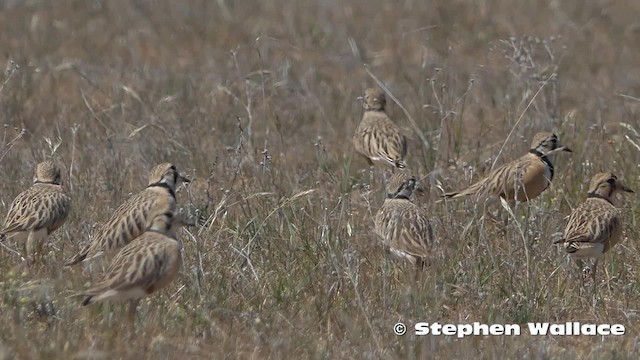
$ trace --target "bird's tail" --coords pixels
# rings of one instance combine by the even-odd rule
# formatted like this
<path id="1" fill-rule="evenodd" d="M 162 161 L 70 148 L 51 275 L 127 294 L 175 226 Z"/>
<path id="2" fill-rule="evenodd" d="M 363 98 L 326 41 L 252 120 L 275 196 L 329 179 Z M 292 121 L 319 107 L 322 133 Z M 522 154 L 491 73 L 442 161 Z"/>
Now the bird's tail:
<path id="1" fill-rule="evenodd" d="M 82 293 L 78 293 L 70 295 L 69 298 L 80 299 L 82 299 L 81 303 L 84 307 L 94 302 L 93 300 L 94 300 L 95 295 L 87 292 L 80 292 Z"/>
<path id="2" fill-rule="evenodd" d="M 83 253 L 80 253 L 67 260 L 64 264 L 65 267 L 69 267 L 77 264 L 81 262 L 85 259 L 87 255 Z"/>
<path id="3" fill-rule="evenodd" d="M 446 193 L 441 195 L 442 198 L 449 199 L 455 198 L 461 196 L 460 193 L 461 192 L 449 192 L 451 193 Z"/>
<path id="4" fill-rule="evenodd" d="M 81 296 L 85 296 L 85 297 L 82 302 L 82 305 L 85 306 L 90 305 L 93 301 L 94 295 L 89 295 L 81 294 Z"/>
<path id="5" fill-rule="evenodd" d="M 470 195 L 476 194 L 480 192 L 485 188 L 486 184 L 486 178 L 471 185 L 465 189 L 459 191 L 446 193 L 441 196 L 448 199 L 453 199 L 465 196 Z"/>
<path id="6" fill-rule="evenodd" d="M 396 160 L 394 164 L 398 169 L 405 169 L 406 167 L 406 165 L 403 160 L 399 159 L 400 160 Z"/>

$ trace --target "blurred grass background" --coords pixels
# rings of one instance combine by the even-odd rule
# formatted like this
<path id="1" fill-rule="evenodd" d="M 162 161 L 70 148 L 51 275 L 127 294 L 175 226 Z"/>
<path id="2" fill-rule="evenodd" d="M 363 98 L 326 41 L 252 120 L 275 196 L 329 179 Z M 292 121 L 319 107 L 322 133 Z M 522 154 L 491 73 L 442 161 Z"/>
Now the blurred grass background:
<path id="1" fill-rule="evenodd" d="M 4 1 L 0 1 L 0 64 L 7 65 L 0 81 L 0 122 L 4 125 L 0 153 L 0 209 L 4 215 L 13 197 L 30 185 L 35 164 L 52 155 L 65 166 L 65 182 L 73 197 L 73 212 L 65 226 L 54 235 L 42 265 L 29 275 L 18 272 L 19 256 L 0 247 L 0 359 L 73 358 L 410 358 L 638 358 L 640 293 L 636 196 L 621 202 L 627 215 L 626 238 L 605 257 L 597 296 L 576 283 L 576 268 L 552 242 L 573 207 L 584 199 L 589 176 L 600 170 L 613 171 L 638 192 L 640 188 L 638 114 L 640 103 L 640 2 L 628 0 L 509 1 L 505 0 L 365 1 L 146 1 Z M 178 282 L 140 304 L 135 336 L 128 335 L 121 304 L 107 304 L 84 308 L 67 296 L 100 277 L 100 270 L 62 269 L 62 265 L 123 200 L 144 187 L 149 168 L 160 161 L 171 161 L 196 181 L 177 193 L 182 210 L 199 219 L 199 227 L 182 233 L 185 265 Z M 389 113 L 410 139 L 410 169 L 426 177 L 432 193 L 420 202 L 432 212 L 438 235 L 430 268 L 416 277 L 410 268 L 389 259 L 372 230 L 372 217 L 384 199 L 380 169 L 373 172 L 353 153 L 350 138 L 363 112 L 357 98 L 367 86 L 376 86 L 375 78 L 381 80 L 415 122 L 413 126 L 400 106 L 389 100 Z M 557 158 L 555 183 L 540 198 L 519 207 L 505 234 L 479 220 L 472 201 L 434 203 L 441 191 L 461 188 L 486 172 L 497 157 L 498 165 L 524 154 L 535 131 L 554 130 L 575 153 Z M 411 326 L 417 321 L 508 323 L 576 321 L 625 324 L 628 334 L 620 337 L 422 337 L 393 335 L 392 326 L 400 320 Z"/>

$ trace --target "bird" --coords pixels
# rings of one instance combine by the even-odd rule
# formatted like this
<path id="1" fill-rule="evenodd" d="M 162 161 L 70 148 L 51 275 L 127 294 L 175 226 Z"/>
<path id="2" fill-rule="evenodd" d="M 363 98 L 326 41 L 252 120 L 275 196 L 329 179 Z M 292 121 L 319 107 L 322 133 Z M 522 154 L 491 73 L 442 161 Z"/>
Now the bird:
<path id="1" fill-rule="evenodd" d="M 407 152 L 407 141 L 405 136 L 401 134 L 400 130 L 391 120 L 385 112 L 386 100 L 385 94 L 382 90 L 375 88 L 370 88 L 365 91 L 363 101 L 364 113 L 363 117 L 356 130 L 352 141 L 354 146 L 355 150 L 366 158 L 369 165 L 380 164 L 391 165 L 393 168 L 402 169 L 406 168 L 405 159 Z"/>
<path id="2" fill-rule="evenodd" d="M 48 160 L 37 164 L 32 186 L 18 195 L 10 205 L 3 227 L 0 231 L 0 241 L 10 238 L 15 238 L 20 241 L 26 240 L 25 249 L 26 266 L 32 265 L 35 256 L 34 251 L 39 252 L 44 241 L 50 235 L 64 224 L 69 214 L 71 207 L 71 198 L 62 184 L 61 177 L 61 171 L 54 161 Z"/>
<path id="3" fill-rule="evenodd" d="M 539 132 L 533 138 L 529 152 L 517 159 L 505 164 L 489 173 L 485 178 L 460 191 L 445 193 L 443 197 L 449 199 L 454 199 L 470 195 L 483 196 L 489 198 L 501 197 L 511 205 L 516 203 L 529 201 L 540 195 L 550 184 L 554 175 L 554 167 L 552 163 L 552 158 L 556 152 L 573 152 L 570 148 L 561 144 L 556 134 L 549 132 Z"/>
<path id="4" fill-rule="evenodd" d="M 90 288 L 71 296 L 83 298 L 82 305 L 86 306 L 103 300 L 118 301 L 129 301 L 128 318 L 132 323 L 135 318 L 136 308 L 141 299 L 165 287 L 175 279 L 182 266 L 181 250 L 182 245 L 175 235 L 178 226 L 184 224 L 170 211 L 155 215 L 151 222 L 151 226 L 136 240 L 125 245 L 117 254 L 108 268 L 102 281 Z"/>
<path id="5" fill-rule="evenodd" d="M 412 199 L 417 187 L 416 178 L 405 172 L 400 172 L 393 175 L 389 180 L 386 187 L 387 197 L 375 217 L 374 224 L 375 233 L 381 238 L 384 245 L 388 247 L 391 253 L 398 257 L 405 259 L 418 268 L 424 268 L 434 239 L 433 229 L 426 211 L 414 203 Z"/>
<path id="6" fill-rule="evenodd" d="M 157 214 L 176 211 L 176 200 L 175 193 L 176 187 L 179 182 L 189 183 L 189 179 L 179 173 L 175 165 L 168 163 L 162 163 L 153 167 L 150 172 L 148 186 L 142 191 L 131 197 L 116 209 L 108 221 L 99 228 L 95 237 L 84 246 L 80 252 L 66 262 L 64 266 L 72 266 L 105 255 L 110 255 L 133 240 L 143 234 Z"/>
<path id="7" fill-rule="evenodd" d="M 596 286 L 595 277 L 598 260 L 621 240 L 623 224 L 620 211 L 614 204 L 614 195 L 619 192 L 633 193 L 634 191 L 621 182 L 615 174 L 604 172 L 593 175 L 588 191 L 586 200 L 571 212 L 562 237 L 553 244 L 562 244 L 566 253 L 576 260 L 578 266 L 582 269 L 582 259 L 587 258 L 594 259 L 593 265 L 584 272 L 590 272 L 594 285 L 594 292 Z"/>

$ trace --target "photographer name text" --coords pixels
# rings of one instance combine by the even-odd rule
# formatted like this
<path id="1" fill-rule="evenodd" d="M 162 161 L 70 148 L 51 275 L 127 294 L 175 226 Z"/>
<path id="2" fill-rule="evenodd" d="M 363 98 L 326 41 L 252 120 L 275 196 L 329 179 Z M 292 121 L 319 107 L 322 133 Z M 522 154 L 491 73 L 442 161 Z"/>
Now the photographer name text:
<path id="1" fill-rule="evenodd" d="M 525 325 L 515 324 L 487 324 L 478 322 L 457 324 L 419 322 L 414 325 L 414 334 L 418 336 L 430 335 L 437 336 L 453 336 L 459 338 L 463 338 L 469 336 L 518 336 L 524 333 L 535 336 L 620 336 L 625 334 L 625 326 L 621 324 L 599 324 L 575 322 L 558 323 L 536 322 L 530 322 Z M 396 323 L 393 329 L 396 335 L 403 335 L 408 332 L 407 326 L 403 323 Z"/>

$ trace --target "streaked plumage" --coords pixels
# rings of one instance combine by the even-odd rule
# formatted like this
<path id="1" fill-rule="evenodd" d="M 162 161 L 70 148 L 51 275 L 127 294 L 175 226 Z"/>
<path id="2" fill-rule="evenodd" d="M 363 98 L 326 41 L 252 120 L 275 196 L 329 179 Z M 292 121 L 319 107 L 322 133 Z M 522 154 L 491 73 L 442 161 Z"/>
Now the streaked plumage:
<path id="1" fill-rule="evenodd" d="M 405 182 L 412 179 L 415 180 L 415 185 L 410 198 L 411 201 L 414 202 L 418 199 L 418 195 L 422 195 L 428 191 L 421 182 L 418 176 L 413 172 L 406 169 L 402 171 L 396 171 L 390 174 L 388 174 L 388 178 L 385 182 L 385 194 L 386 198 L 391 198 Z"/>
<path id="2" fill-rule="evenodd" d="M 21 241 L 26 240 L 25 248 L 27 264 L 31 264 L 34 247 L 40 247 L 45 239 L 57 229 L 63 225 L 70 211 L 71 200 L 61 183 L 61 171 L 53 161 L 45 161 L 37 164 L 33 185 L 28 189 L 18 195 L 11 204 L 5 220 L 4 226 L 0 233 L 0 240 L 7 238 L 15 238 Z"/>
<path id="3" fill-rule="evenodd" d="M 561 151 L 572 152 L 569 148 L 561 144 L 555 134 L 547 132 L 540 132 L 534 136 L 530 150 L 527 154 L 492 171 L 484 178 L 461 191 L 444 194 L 444 197 L 453 199 L 469 195 L 475 195 L 487 197 L 502 197 L 510 203 L 523 202 L 533 199 L 542 193 L 550 184 L 554 175 L 554 169 L 551 161 L 554 153 Z"/>
<path id="4" fill-rule="evenodd" d="M 386 100 L 385 93 L 378 89 L 367 89 L 365 92 L 363 105 L 365 110 L 362 120 L 357 128 L 353 138 L 353 143 L 356 151 L 366 157 L 371 165 L 375 162 L 390 165 L 400 169 L 405 168 L 405 159 L 407 152 L 407 144 L 406 139 L 401 133 L 397 126 L 392 122 L 385 112 Z"/>
<path id="5" fill-rule="evenodd" d="M 416 184 L 415 178 L 401 175 L 394 175 L 387 184 L 387 192 L 388 196 L 375 218 L 375 233 L 381 237 L 383 242 L 394 255 L 407 259 L 413 264 L 422 268 L 430 252 L 430 247 L 434 239 L 433 230 L 428 218 L 426 211 L 410 201 L 415 190 Z"/>
<path id="6" fill-rule="evenodd" d="M 124 246 L 144 233 L 156 215 L 168 212 L 175 212 L 176 206 L 175 189 L 179 181 L 189 182 L 184 176 L 180 175 L 175 166 L 170 163 L 164 163 L 155 166 L 151 171 L 149 177 L 149 184 L 146 189 L 128 199 L 125 203 L 118 207 L 107 222 L 99 229 L 96 235 L 90 242 L 86 244 L 78 254 L 65 263 L 66 267 L 107 254 L 109 254 Z"/>
<path id="7" fill-rule="evenodd" d="M 181 250 L 182 245 L 175 237 L 176 226 L 181 225 L 172 212 L 166 212 L 155 216 L 149 229 L 137 239 L 123 247 L 121 251 L 115 256 L 102 281 L 95 286 L 74 296 L 84 297 L 82 304 L 87 305 L 104 300 L 119 301 L 130 300 L 129 317 L 133 319 L 137 305 L 142 298 L 168 285 L 177 275 L 182 265 Z"/>
<path id="8" fill-rule="evenodd" d="M 623 227 L 620 211 L 614 204 L 614 195 L 619 191 L 632 193 L 633 191 L 625 185 L 612 173 L 598 173 L 592 178 L 586 200 L 572 212 L 565 228 L 563 238 L 555 243 L 562 243 L 566 252 L 580 263 L 582 258 L 595 258 L 591 271 L 595 287 L 595 273 L 598 259 L 620 241 Z"/>

